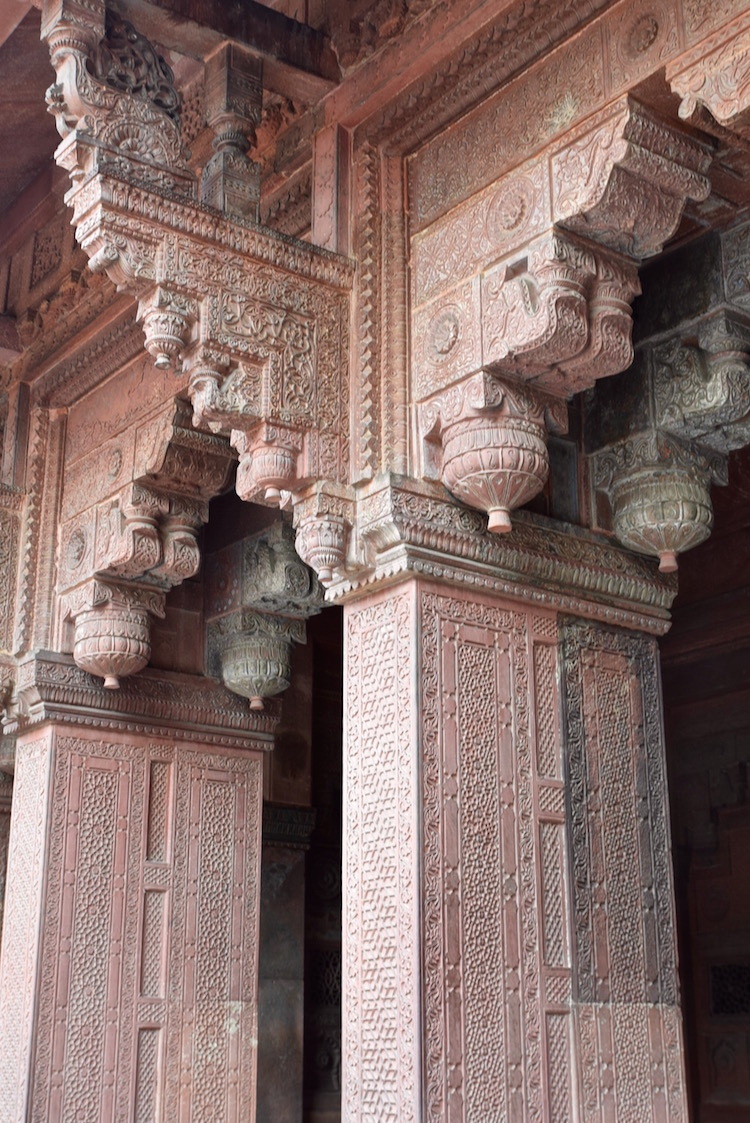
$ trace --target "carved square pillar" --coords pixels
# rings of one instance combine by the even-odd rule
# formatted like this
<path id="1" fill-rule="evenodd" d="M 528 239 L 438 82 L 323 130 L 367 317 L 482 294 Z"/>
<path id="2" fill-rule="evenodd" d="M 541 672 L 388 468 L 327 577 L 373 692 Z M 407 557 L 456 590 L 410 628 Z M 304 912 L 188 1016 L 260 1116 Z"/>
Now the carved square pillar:
<path id="1" fill-rule="evenodd" d="M 4 937 L 0 962 L 0 1030 L 4 1044 L 0 1061 L 0 1120 L 6 1123 L 73 1119 L 98 1123 L 120 1119 L 250 1122 L 255 1119 L 259 918 L 263 751 L 270 747 L 270 727 L 254 718 L 244 702 L 205 680 L 148 673 L 137 687 L 128 682 L 115 698 L 64 657 L 45 657 L 34 664 L 34 691 L 44 719 L 24 729 L 18 737 Z"/>
<path id="2" fill-rule="evenodd" d="M 560 624 L 555 611 L 481 592 L 412 579 L 347 604 L 345 621 L 343 1117 L 350 1123 L 378 1120 L 454 1123 L 543 1120 L 547 1123 L 686 1120 L 658 674 L 654 640 L 585 623 Z"/>

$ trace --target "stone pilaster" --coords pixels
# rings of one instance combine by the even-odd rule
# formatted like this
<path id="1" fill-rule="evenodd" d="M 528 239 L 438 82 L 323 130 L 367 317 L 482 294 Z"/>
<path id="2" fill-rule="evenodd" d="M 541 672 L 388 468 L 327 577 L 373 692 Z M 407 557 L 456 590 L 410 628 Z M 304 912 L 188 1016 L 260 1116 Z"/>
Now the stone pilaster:
<path id="1" fill-rule="evenodd" d="M 483 518 L 402 481 L 390 480 L 361 510 L 360 533 L 371 549 L 368 574 L 331 592 L 345 596 L 344 807 L 343 1115 L 347 1120 L 442 1121 L 510 1119 L 603 1122 L 633 1103 L 639 1120 L 687 1119 L 677 981 L 659 678 L 655 641 L 675 586 L 644 562 L 587 534 L 555 533 L 549 523 L 526 516 L 504 538 L 485 534 Z"/>
<path id="2" fill-rule="evenodd" d="M 254 1120 L 256 1095 L 257 991 L 263 755 L 272 745 L 273 716 L 256 717 L 242 700 L 206 680 L 148 672 L 112 693 L 63 656 L 39 656 L 21 665 L 10 718 L 19 730 L 0 984 L 3 1048 L 0 1117 L 4 1123 L 55 1119 L 156 1118 Z"/>

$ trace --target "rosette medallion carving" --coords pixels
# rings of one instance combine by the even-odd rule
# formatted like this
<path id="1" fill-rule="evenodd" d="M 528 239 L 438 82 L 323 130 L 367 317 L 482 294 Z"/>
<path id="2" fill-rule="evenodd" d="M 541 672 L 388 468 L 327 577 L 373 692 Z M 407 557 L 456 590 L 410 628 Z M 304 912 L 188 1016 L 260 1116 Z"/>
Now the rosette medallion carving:
<path id="1" fill-rule="evenodd" d="M 525 386 L 500 380 L 486 373 L 481 373 L 420 407 L 420 426 L 425 448 L 425 474 L 441 478 L 447 489 L 464 502 L 488 513 L 488 529 L 498 534 L 511 531 L 510 512 L 533 498 L 543 487 L 550 469 L 546 441 L 548 432 L 563 433 L 567 428 L 567 412 L 564 402 L 534 392 Z"/>

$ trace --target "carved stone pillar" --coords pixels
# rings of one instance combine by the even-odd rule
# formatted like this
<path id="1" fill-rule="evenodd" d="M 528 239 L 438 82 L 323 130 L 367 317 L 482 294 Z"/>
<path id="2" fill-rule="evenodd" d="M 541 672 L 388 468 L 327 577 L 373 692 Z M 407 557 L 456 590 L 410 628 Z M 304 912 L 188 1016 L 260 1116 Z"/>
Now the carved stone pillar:
<path id="1" fill-rule="evenodd" d="M 521 517 L 508 538 L 483 535 L 481 517 L 396 484 L 374 501 L 368 536 L 375 550 L 375 572 L 390 573 L 391 586 L 361 590 L 345 604 L 344 705 L 344 1071 L 342 1116 L 349 1121 L 538 1120 L 604 1122 L 631 1104 L 638 1120 L 668 1118 L 687 1123 L 679 1007 L 657 652 L 651 632 L 663 629 L 656 603 L 670 586 L 638 559 L 581 535 L 578 539 Z M 397 534 L 401 539 L 403 582 L 393 585 Z M 643 634 L 601 624 L 609 618 L 636 625 Z M 589 620 L 572 620 L 564 614 L 573 606 Z"/>
<path id="2" fill-rule="evenodd" d="M 0 1022 L 4 1044 L 0 1061 L 0 1121 L 10 1123 L 26 1120 L 183 1119 L 199 1123 L 213 1117 L 237 1123 L 256 1118 L 257 968 L 259 918 L 263 755 L 272 745 L 274 716 L 256 716 L 244 701 L 205 679 L 151 672 L 124 682 L 121 691 L 106 691 L 65 656 L 41 656 L 22 664 L 11 714 L 18 736 L 4 935 L 0 965 Z"/>

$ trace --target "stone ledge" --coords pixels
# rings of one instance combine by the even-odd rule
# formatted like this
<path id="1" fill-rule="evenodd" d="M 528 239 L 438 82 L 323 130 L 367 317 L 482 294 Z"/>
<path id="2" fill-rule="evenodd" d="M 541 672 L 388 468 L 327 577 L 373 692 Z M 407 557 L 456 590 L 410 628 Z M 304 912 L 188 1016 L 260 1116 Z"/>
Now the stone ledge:
<path id="1" fill-rule="evenodd" d="M 155 732 L 185 740 L 194 740 L 258 751 L 270 750 L 273 746 L 273 732 L 279 720 L 280 706 L 272 701 L 262 713 L 252 711 L 247 700 L 232 693 L 212 679 L 149 669 L 123 681 L 119 690 L 105 690 L 100 680 L 77 667 L 69 655 L 40 651 L 19 664 L 15 691 L 8 708 L 4 732 L 11 734 L 50 720 L 126 731 Z"/>

